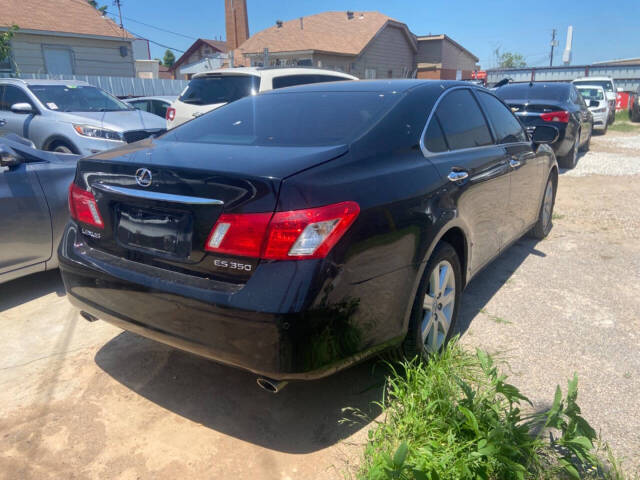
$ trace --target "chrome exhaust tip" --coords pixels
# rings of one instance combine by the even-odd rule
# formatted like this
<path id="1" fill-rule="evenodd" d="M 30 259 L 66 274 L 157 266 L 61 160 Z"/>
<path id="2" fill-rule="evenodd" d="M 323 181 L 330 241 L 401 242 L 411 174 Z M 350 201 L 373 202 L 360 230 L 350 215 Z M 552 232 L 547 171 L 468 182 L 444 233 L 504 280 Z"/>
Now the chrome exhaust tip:
<path id="1" fill-rule="evenodd" d="M 80 315 L 86 320 L 89 322 L 94 322 L 100 319 L 84 311 L 80 311 Z"/>
<path id="2" fill-rule="evenodd" d="M 257 384 L 264 390 L 270 393 L 276 394 L 280 392 L 288 383 L 287 381 L 280 381 L 268 378 L 261 377 L 257 379 Z"/>

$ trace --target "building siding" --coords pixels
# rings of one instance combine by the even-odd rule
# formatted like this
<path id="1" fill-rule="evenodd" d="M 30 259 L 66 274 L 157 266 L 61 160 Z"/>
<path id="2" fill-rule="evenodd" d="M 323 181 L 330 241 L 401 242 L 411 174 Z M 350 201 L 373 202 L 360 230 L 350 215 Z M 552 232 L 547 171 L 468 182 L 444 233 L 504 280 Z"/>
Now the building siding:
<path id="1" fill-rule="evenodd" d="M 365 78 L 366 69 L 374 69 L 376 72 L 376 78 L 388 78 L 391 71 L 391 78 L 400 78 L 405 77 L 414 70 L 414 51 L 403 30 L 397 27 L 388 24 L 384 29 L 380 31 L 363 51 L 361 55 L 356 59 L 350 73 L 361 78 Z"/>
<path id="2" fill-rule="evenodd" d="M 454 44 L 448 41 L 444 41 L 442 48 L 442 69 L 463 70 L 471 71 L 475 69 L 476 63 L 475 59 L 466 52 L 458 47 Z"/>
<path id="3" fill-rule="evenodd" d="M 31 73 L 38 74 L 47 73 L 43 52 L 43 45 L 51 45 L 67 47 L 72 51 L 75 75 L 135 76 L 135 69 L 131 41 L 115 39 L 111 40 L 17 33 L 11 41 L 12 56 L 21 73 Z M 120 53 L 120 46 L 127 46 L 127 55 L 123 58 Z"/>

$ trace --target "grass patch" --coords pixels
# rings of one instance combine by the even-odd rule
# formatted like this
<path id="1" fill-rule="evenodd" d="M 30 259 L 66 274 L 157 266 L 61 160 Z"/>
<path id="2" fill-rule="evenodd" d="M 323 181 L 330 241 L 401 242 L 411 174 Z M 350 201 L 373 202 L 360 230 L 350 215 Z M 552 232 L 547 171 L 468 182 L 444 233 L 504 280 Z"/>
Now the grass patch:
<path id="1" fill-rule="evenodd" d="M 577 377 L 569 381 L 566 395 L 557 387 L 551 408 L 524 415 L 520 406 L 532 403 L 515 387 L 507 383 L 506 376 L 500 374 L 491 356 L 481 350 L 473 354 L 463 349 L 456 341 L 452 341 L 444 351 L 427 362 L 415 360 L 392 365 L 383 398 L 379 404 L 384 410 L 384 418 L 369 431 L 369 439 L 357 478 L 376 480 L 399 479 L 436 480 L 482 479 L 486 480 L 521 479 L 599 478 L 620 480 L 626 478 L 607 446 L 599 444 L 595 431 L 580 414 L 577 398 Z M 356 417 L 364 415 L 358 410 L 349 410 Z"/>
<path id="2" fill-rule="evenodd" d="M 552 220 L 561 220 L 565 218 L 565 215 L 563 214 L 555 213 L 555 211 L 552 215 Z"/>
<path id="3" fill-rule="evenodd" d="M 609 126 L 609 130 L 620 132 L 631 132 L 640 131 L 640 123 L 634 123 L 630 121 L 627 109 L 622 111 L 616 112 L 615 119 L 615 123 Z"/>

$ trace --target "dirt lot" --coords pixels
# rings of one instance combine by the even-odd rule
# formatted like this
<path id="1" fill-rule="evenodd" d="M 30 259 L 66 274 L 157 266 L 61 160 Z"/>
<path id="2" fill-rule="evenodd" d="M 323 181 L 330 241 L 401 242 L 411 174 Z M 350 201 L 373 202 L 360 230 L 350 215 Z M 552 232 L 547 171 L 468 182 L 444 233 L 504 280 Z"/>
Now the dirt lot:
<path id="1" fill-rule="evenodd" d="M 100 322 L 87 323 L 69 306 L 56 271 L 0 285 L 0 457 L 0 478 L 20 479 L 73 478 L 250 478 L 254 479 L 337 478 L 357 459 L 366 436 L 366 426 L 338 425 L 342 406 L 364 407 L 381 396 L 381 376 L 373 360 L 322 381 L 290 385 L 280 395 L 269 395 L 255 387 L 255 377 L 160 345 Z M 472 282 L 464 299 L 460 329 L 464 344 L 502 353 L 510 362 L 512 379 L 540 408 L 550 403 L 555 386 L 578 372 L 583 413 L 627 462 L 627 468 L 639 469 L 640 431 L 640 225 L 640 137 L 611 132 L 604 137 L 593 137 L 592 150 L 583 157 L 574 171 L 561 173 L 553 231 L 546 241 L 521 240 Z"/>

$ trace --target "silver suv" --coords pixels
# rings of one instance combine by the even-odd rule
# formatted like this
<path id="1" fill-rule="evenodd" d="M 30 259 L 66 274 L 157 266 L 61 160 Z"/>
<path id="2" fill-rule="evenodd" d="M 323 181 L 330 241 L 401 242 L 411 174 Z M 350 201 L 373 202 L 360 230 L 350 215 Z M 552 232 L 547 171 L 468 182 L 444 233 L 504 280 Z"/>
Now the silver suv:
<path id="1" fill-rule="evenodd" d="M 58 152 L 91 155 L 162 132 L 166 129 L 165 121 L 161 117 L 135 109 L 100 89 L 82 81 L 60 80 L 34 80 L 0 79 L 0 133 L 14 133 L 29 139 L 40 149 Z"/>

